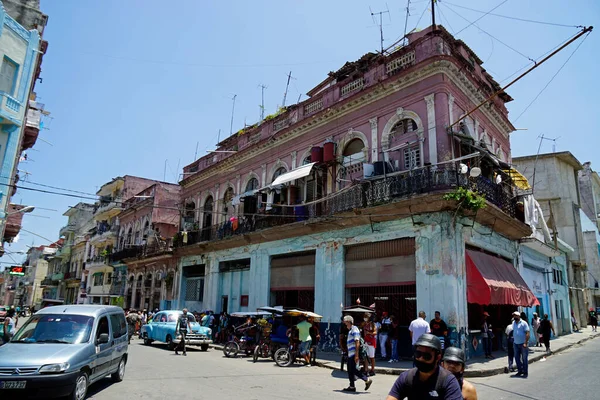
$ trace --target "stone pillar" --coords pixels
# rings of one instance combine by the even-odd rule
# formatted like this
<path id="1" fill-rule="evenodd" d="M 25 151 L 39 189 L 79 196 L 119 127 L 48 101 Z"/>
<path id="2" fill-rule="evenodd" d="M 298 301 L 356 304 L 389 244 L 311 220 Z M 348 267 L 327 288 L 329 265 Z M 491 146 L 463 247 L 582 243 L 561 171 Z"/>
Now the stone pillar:
<path id="1" fill-rule="evenodd" d="M 292 170 L 296 168 L 297 166 L 297 151 L 292 151 L 291 154 L 291 168 Z"/>
<path id="2" fill-rule="evenodd" d="M 467 311 L 465 249 L 461 225 L 453 222 L 451 213 L 435 213 L 428 216 L 429 221 L 416 231 L 416 261 L 417 311 L 425 311 L 428 317 L 432 317 L 435 311 L 440 311 L 443 318 L 451 328 L 457 332 L 450 338 L 458 338 L 456 345 L 468 351 L 472 347 L 464 345 L 471 342 L 468 336 L 468 316 Z"/>
<path id="3" fill-rule="evenodd" d="M 219 184 L 215 184 L 215 197 L 213 203 L 214 210 L 212 215 L 213 219 L 212 225 L 217 225 L 220 221 L 221 220 L 220 215 L 221 211 L 222 211 L 220 206 L 222 202 L 219 196 Z"/>
<path id="4" fill-rule="evenodd" d="M 438 160 L 437 149 L 437 133 L 435 110 L 435 93 L 429 95 L 424 98 L 427 105 L 427 127 L 428 133 L 426 137 L 428 142 L 429 158 L 429 162 L 433 165 L 437 164 Z"/>
<path id="5" fill-rule="evenodd" d="M 261 166 L 262 170 L 261 177 L 261 183 L 260 187 L 263 187 L 267 185 L 267 166 L 266 164 L 262 164 Z"/>
<path id="6" fill-rule="evenodd" d="M 205 309 L 220 310 L 221 304 L 219 294 L 219 290 L 220 286 L 219 281 L 219 260 L 212 256 L 207 256 L 205 263 L 206 266 L 205 271 L 204 295 L 203 306 Z M 231 299 L 229 299 L 229 303 L 231 304 Z"/>
<path id="7" fill-rule="evenodd" d="M 130 308 L 131 306 L 127 301 L 127 295 L 129 287 L 129 281 L 126 276 L 125 278 L 124 293 L 124 305 L 123 303 L 124 308 Z"/>
<path id="8" fill-rule="evenodd" d="M 320 245 L 316 250 L 315 275 L 315 312 L 323 316 L 322 323 L 339 323 L 341 310 L 340 305 L 344 304 L 345 282 L 345 273 L 344 250 L 343 246 L 337 242 L 328 242 Z"/>
<path id="9" fill-rule="evenodd" d="M 449 125 L 452 125 L 454 122 L 454 105 L 455 99 L 452 94 L 448 94 L 448 105 L 449 121 Z"/>
<path id="10" fill-rule="evenodd" d="M 254 310 L 259 307 L 267 305 L 271 305 L 270 302 L 270 256 L 266 250 L 255 250 L 251 256 L 251 264 L 249 282 L 249 310 Z"/>
<path id="11" fill-rule="evenodd" d="M 155 276 L 156 272 L 154 271 L 153 271 L 149 298 L 148 303 L 148 308 L 149 312 L 152 308 L 152 305 L 154 297 L 155 283 Z"/>
<path id="12" fill-rule="evenodd" d="M 134 308 L 136 304 L 137 290 L 137 281 L 135 275 L 134 277 L 132 291 L 131 303 L 129 306 L 130 308 Z"/>
<path id="13" fill-rule="evenodd" d="M 378 137 L 378 119 L 379 118 L 375 117 L 369 120 L 370 124 L 371 132 L 371 163 L 378 161 L 379 148 Z"/>

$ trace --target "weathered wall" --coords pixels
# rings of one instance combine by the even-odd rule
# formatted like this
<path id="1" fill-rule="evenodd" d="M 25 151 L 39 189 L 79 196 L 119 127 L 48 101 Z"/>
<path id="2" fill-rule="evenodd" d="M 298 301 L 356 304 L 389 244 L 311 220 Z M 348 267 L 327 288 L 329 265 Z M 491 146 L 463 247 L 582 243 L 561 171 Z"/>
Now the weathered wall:
<path id="1" fill-rule="evenodd" d="M 48 17 L 40 11 L 40 0 L 2 0 L 2 4 L 7 13 L 21 25 L 28 30 L 37 29 L 42 34 L 46 24 Z"/>

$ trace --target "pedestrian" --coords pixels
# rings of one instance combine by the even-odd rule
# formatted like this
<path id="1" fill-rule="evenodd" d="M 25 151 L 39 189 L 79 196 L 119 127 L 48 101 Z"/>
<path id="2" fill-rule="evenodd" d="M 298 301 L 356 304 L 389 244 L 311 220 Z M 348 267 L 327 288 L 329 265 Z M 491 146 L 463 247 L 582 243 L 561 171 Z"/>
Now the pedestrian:
<path id="1" fill-rule="evenodd" d="M 416 367 L 404 372 L 398 377 L 388 395 L 386 400 L 401 400 L 406 398 L 409 400 L 461 400 L 463 399 L 459 383 L 454 375 L 449 371 L 440 367 L 441 359 L 441 342 L 437 337 L 428 333 L 424 333 L 415 344 L 415 348 L 413 357 Z"/>
<path id="2" fill-rule="evenodd" d="M 365 372 L 370 376 L 375 376 L 375 351 L 377 344 L 377 329 L 374 322 L 370 320 L 371 314 L 369 313 L 365 313 L 363 319 L 364 317 L 364 322 L 362 327 L 364 338 L 365 343 L 367 348 L 367 356 L 365 360 Z"/>
<path id="3" fill-rule="evenodd" d="M 392 322 L 388 336 L 391 343 L 391 356 L 388 363 L 399 362 L 398 343 L 400 336 L 400 332 L 399 323 L 396 317 L 392 315 L 391 320 Z"/>
<path id="4" fill-rule="evenodd" d="M 430 320 L 430 327 L 431 333 L 435 336 L 439 338 L 442 344 L 442 353 L 444 353 L 444 349 L 447 347 L 448 341 L 448 328 L 446 323 L 441 319 L 441 315 L 440 311 L 435 311 L 434 315 L 434 319 Z"/>
<path id="5" fill-rule="evenodd" d="M 574 311 L 572 311 L 571 314 L 571 320 L 573 328 L 574 331 L 577 332 L 579 331 L 579 329 L 577 321 L 574 314 Z"/>
<path id="6" fill-rule="evenodd" d="M 590 324 L 592 328 L 592 332 L 597 332 L 598 320 L 596 312 L 591 309 L 590 312 Z"/>
<path id="7" fill-rule="evenodd" d="M 381 329 L 381 324 L 377 315 L 378 314 L 374 314 L 373 317 L 373 321 L 378 334 L 377 335 L 377 340 L 379 337 L 379 333 Z M 376 348 L 375 358 L 381 358 L 381 350 L 379 345 L 379 341 L 376 342 L 378 342 Z"/>
<path id="8" fill-rule="evenodd" d="M 388 315 L 388 314 L 385 310 L 382 314 L 381 327 L 379 330 L 379 344 L 381 355 L 381 357 L 383 360 L 387 359 L 387 350 L 386 346 L 388 341 L 388 336 L 391 326 L 392 322 Z"/>
<path id="9" fill-rule="evenodd" d="M 538 331 L 540 324 L 541 321 L 537 313 L 533 313 L 533 316 L 531 326 L 535 340 L 535 346 L 537 347 L 541 347 L 540 333 L 538 335 Z"/>
<path id="10" fill-rule="evenodd" d="M 15 309 L 8 309 L 5 319 L 3 323 L 3 336 L 2 334 L 3 343 L 5 344 L 9 342 L 16 332 Z"/>
<path id="11" fill-rule="evenodd" d="M 188 332 L 189 320 L 187 307 L 182 310 L 182 314 L 177 320 L 175 332 L 179 334 L 181 338 L 179 343 L 175 346 L 175 355 L 179 355 L 178 351 L 181 347 L 184 356 L 187 356 L 185 341 Z"/>
<path id="12" fill-rule="evenodd" d="M 505 367 L 504 373 L 514 372 L 514 363 L 513 365 L 514 357 L 514 348 L 513 325 L 514 320 L 511 316 L 511 322 L 506 326 L 505 333 L 507 337 L 507 343 L 508 363 L 508 367 Z"/>
<path id="13" fill-rule="evenodd" d="M 343 322 L 348 331 L 346 346 L 348 359 L 348 376 L 350 384 L 348 387 L 343 389 L 344 392 L 356 392 L 355 381 L 355 377 L 357 376 L 365 382 L 365 391 L 367 391 L 372 384 L 372 380 L 368 378 L 365 374 L 361 374 L 357 369 L 357 365 L 359 365 L 360 338 L 360 332 L 358 327 L 354 326 L 353 316 L 347 315 L 343 317 Z"/>
<path id="14" fill-rule="evenodd" d="M 431 333 L 430 324 L 425 321 L 426 315 L 424 311 L 419 311 L 417 319 L 412 321 L 409 326 L 409 330 L 412 343 L 413 351 L 415 350 L 415 344 L 418 340 L 424 333 Z"/>
<path id="15" fill-rule="evenodd" d="M 469 382 L 464 379 L 465 364 L 466 360 L 464 351 L 462 349 L 455 347 L 449 347 L 444 354 L 443 359 L 442 366 L 453 374 L 458 381 L 462 394 L 464 400 L 477 400 L 477 395 L 475 387 Z"/>
<path id="16" fill-rule="evenodd" d="M 530 337 L 530 330 L 529 326 L 525 320 L 521 319 L 521 315 L 516 311 L 512 313 L 514 318 L 513 327 L 514 350 L 517 368 L 518 372 L 512 377 L 519 377 L 528 378 L 528 353 L 529 351 L 528 344 Z"/>
<path id="17" fill-rule="evenodd" d="M 300 341 L 299 351 L 300 355 L 305 359 L 306 365 L 310 365 L 310 359 L 311 341 L 310 330 L 312 326 L 306 319 L 305 315 L 300 315 L 299 318 L 300 322 L 295 326 L 298 330 L 298 338 Z"/>
<path id="18" fill-rule="evenodd" d="M 482 340 L 486 359 L 493 359 L 492 352 L 492 340 L 494 337 L 492 329 L 492 325 L 489 321 L 490 316 L 488 312 L 484 312 L 483 317 L 484 315 L 484 321 L 482 325 Z"/>
<path id="19" fill-rule="evenodd" d="M 128 339 L 129 343 L 131 342 L 131 338 L 132 338 L 136 330 L 136 326 L 139 319 L 139 317 L 135 310 L 130 310 L 127 314 L 126 319 L 128 326 Z"/>
<path id="20" fill-rule="evenodd" d="M 538 331 L 541 337 L 541 341 L 543 342 L 546 349 L 546 354 L 551 354 L 550 345 L 551 331 L 553 335 L 556 335 L 552 322 L 549 319 L 547 314 L 544 314 L 544 317 L 540 323 Z"/>

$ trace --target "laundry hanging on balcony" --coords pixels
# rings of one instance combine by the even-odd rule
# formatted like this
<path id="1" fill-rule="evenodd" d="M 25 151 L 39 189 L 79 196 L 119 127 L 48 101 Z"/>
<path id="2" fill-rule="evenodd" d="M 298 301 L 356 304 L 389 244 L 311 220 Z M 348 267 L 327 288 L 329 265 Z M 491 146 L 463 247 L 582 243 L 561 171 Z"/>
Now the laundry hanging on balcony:
<path id="1" fill-rule="evenodd" d="M 467 249 L 465 257 L 466 261 L 467 283 L 467 302 L 484 305 L 508 305 L 530 307 L 540 304 L 537 298 L 531 291 L 519 273 L 512 264 L 499 257 L 487 254 L 480 251 Z"/>

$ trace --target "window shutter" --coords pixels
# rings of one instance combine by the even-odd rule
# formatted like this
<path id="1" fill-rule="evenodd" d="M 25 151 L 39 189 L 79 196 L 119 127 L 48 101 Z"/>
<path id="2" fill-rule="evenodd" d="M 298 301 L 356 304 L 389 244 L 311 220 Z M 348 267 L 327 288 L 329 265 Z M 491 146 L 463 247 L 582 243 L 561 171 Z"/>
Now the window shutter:
<path id="1" fill-rule="evenodd" d="M 1 66 L 0 71 L 0 90 L 11 95 L 13 94 L 13 87 L 16 70 L 16 65 L 6 59 L 4 59 Z"/>

